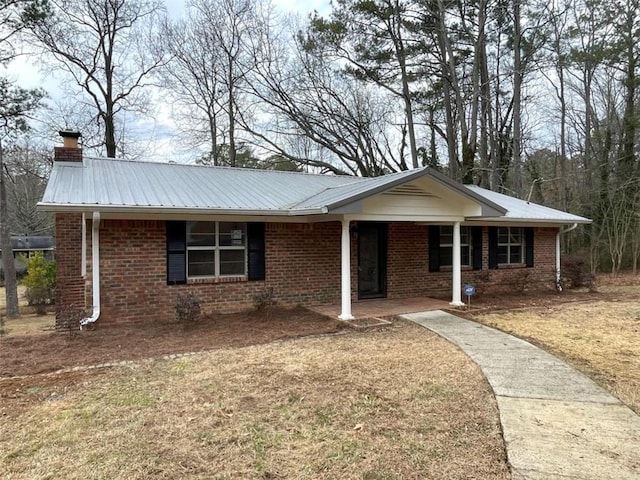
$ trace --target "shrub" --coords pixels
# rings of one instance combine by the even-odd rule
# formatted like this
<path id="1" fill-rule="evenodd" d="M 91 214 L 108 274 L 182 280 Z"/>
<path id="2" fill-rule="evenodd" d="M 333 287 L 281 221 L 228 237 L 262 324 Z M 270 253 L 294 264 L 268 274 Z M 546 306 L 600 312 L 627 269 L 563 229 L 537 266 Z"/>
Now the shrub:
<path id="1" fill-rule="evenodd" d="M 582 257 L 566 256 L 562 258 L 561 266 L 562 272 L 562 281 L 565 286 L 569 288 L 577 288 L 582 287 L 595 288 L 594 278 L 590 273 L 588 267 Z"/>
<path id="2" fill-rule="evenodd" d="M 72 304 L 59 309 L 56 313 L 56 330 L 62 332 L 66 332 L 69 338 L 72 339 L 76 337 L 80 332 L 80 321 L 88 316 L 88 310 L 79 308 Z"/>
<path id="3" fill-rule="evenodd" d="M 477 273 L 475 279 L 476 295 L 480 296 L 481 295 L 488 293 L 488 291 L 493 284 L 492 282 L 493 278 L 492 271 L 488 270 L 482 270 Z"/>
<path id="4" fill-rule="evenodd" d="M 176 319 L 183 327 L 185 329 L 198 321 L 201 315 L 201 308 L 200 301 L 193 293 L 188 293 L 183 296 L 178 293 L 174 306 L 176 314 Z"/>
<path id="5" fill-rule="evenodd" d="M 523 269 L 517 271 L 514 276 L 513 281 L 513 288 L 516 293 L 523 293 L 529 285 L 529 282 L 531 274 L 531 270 L 527 269 Z"/>
<path id="6" fill-rule="evenodd" d="M 274 297 L 274 292 L 272 287 L 266 288 L 261 291 L 253 297 L 254 308 L 258 311 L 265 309 L 267 307 L 276 306 L 277 302 Z"/>
<path id="7" fill-rule="evenodd" d="M 56 267 L 55 262 L 47 260 L 41 252 L 37 252 L 26 260 L 27 274 L 23 279 L 23 283 L 27 288 L 26 295 L 29 305 L 36 306 L 38 314 L 45 314 L 46 305 L 54 304 L 56 281 Z"/>

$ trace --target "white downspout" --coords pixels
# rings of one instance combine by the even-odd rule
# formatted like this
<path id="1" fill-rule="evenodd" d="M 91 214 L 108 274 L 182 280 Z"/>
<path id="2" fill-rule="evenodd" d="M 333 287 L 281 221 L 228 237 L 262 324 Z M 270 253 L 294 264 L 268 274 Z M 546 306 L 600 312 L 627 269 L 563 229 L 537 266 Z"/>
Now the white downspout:
<path id="1" fill-rule="evenodd" d="M 92 316 L 83 319 L 80 323 L 80 328 L 81 330 L 88 325 L 95 323 L 98 319 L 100 315 L 100 286 L 99 255 L 99 237 L 100 213 L 96 211 L 97 212 L 93 212 L 92 225 L 92 287 L 93 307 Z"/>
<path id="2" fill-rule="evenodd" d="M 556 238 L 556 288 L 558 291 L 562 291 L 561 278 L 561 246 L 560 241 L 561 235 L 569 232 L 577 228 L 578 223 L 574 223 L 573 225 L 565 229 L 559 229 Z"/>
<path id="3" fill-rule="evenodd" d="M 87 249 L 86 240 L 86 216 L 84 212 L 82 214 L 81 236 L 82 234 L 81 245 L 81 275 L 84 280 L 86 277 L 86 247 Z"/>
<path id="4" fill-rule="evenodd" d="M 338 318 L 345 321 L 354 319 L 351 308 L 351 271 L 350 264 L 351 260 L 350 245 L 350 234 L 349 229 L 350 221 L 346 219 L 342 219 L 341 244 L 341 313 Z"/>

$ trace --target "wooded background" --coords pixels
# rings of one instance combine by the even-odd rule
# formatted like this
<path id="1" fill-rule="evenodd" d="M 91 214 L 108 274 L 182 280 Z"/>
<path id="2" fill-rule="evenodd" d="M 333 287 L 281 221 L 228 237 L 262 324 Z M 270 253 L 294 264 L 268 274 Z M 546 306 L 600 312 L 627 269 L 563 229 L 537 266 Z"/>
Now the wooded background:
<path id="1" fill-rule="evenodd" d="M 638 56 L 640 52 L 640 1 L 562 0 L 555 1 L 487 0 L 336 0 L 329 11 L 302 18 L 286 14 L 266 2 L 255 0 L 189 0 L 181 16 L 167 16 L 163 3 L 151 0 L 0 0 L 0 53 L 5 66 L 18 54 L 28 55 L 60 80 L 60 92 L 22 90 L 15 80 L 4 78 L 0 92 L 0 151 L 8 210 L 2 222 L 14 234 L 50 234 L 51 220 L 34 209 L 50 168 L 55 132 L 64 126 L 81 131 L 86 154 L 167 160 L 166 154 L 149 155 L 153 148 L 143 126 L 168 116 L 174 136 L 194 163 L 372 176 L 425 166 L 435 168 L 456 179 L 594 219 L 593 223 L 568 234 L 567 252 L 586 259 L 592 271 L 636 270 L 640 251 L 638 139 Z"/>

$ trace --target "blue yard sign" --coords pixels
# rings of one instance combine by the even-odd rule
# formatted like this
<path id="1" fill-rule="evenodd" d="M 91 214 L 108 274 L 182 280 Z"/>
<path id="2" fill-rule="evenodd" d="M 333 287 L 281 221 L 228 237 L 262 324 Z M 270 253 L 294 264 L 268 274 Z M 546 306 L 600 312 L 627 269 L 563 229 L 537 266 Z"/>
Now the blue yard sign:
<path id="1" fill-rule="evenodd" d="M 465 284 L 463 287 L 463 294 L 467 296 L 467 305 L 470 306 L 470 301 L 472 295 L 473 297 L 476 293 L 476 287 L 470 284 Z"/>

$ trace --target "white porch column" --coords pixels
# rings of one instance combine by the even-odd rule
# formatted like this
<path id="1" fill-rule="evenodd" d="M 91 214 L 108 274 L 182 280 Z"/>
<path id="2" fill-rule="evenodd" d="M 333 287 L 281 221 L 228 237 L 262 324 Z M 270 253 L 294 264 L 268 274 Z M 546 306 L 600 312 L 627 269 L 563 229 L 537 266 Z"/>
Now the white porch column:
<path id="1" fill-rule="evenodd" d="M 351 311 L 351 273 L 350 262 L 351 258 L 350 245 L 350 234 L 349 229 L 350 221 L 346 219 L 342 219 L 341 246 L 341 314 L 339 315 L 339 319 L 344 320 L 353 320 L 354 318 Z"/>
<path id="2" fill-rule="evenodd" d="M 555 271 L 556 288 L 560 287 L 561 273 L 561 245 L 560 241 L 561 231 L 559 228 L 556 237 L 556 246 L 555 250 L 556 272 Z"/>
<path id="3" fill-rule="evenodd" d="M 461 249 L 460 226 L 460 222 L 455 222 L 453 228 L 453 247 L 452 258 L 453 256 L 452 265 L 452 300 L 449 305 L 456 306 L 463 306 L 464 304 L 461 300 L 461 291 L 462 287 L 461 282 Z"/>

